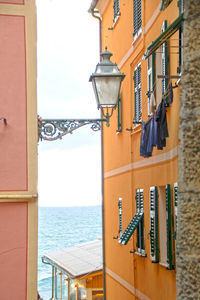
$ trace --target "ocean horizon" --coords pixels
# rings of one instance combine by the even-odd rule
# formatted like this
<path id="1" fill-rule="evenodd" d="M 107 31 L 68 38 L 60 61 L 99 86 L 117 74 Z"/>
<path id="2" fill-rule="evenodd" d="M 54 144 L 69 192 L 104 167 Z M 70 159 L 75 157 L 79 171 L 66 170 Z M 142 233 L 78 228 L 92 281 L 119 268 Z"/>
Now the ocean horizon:
<path id="1" fill-rule="evenodd" d="M 39 214 L 38 221 L 39 219 L 38 234 L 38 290 L 41 297 L 45 300 L 49 300 L 51 297 L 51 279 L 52 271 L 51 266 L 42 263 L 42 256 L 51 252 L 63 249 L 82 243 L 98 239 L 102 237 L 102 222 L 101 205 L 95 206 L 78 206 L 58 207 L 50 206 L 52 207 L 39 206 Z"/>

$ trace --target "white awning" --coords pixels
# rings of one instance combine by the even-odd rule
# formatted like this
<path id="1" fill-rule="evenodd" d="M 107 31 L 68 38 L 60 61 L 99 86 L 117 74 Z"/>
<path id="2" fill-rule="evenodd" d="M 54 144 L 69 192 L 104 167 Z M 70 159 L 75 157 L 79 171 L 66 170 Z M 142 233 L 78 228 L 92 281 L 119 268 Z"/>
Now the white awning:
<path id="1" fill-rule="evenodd" d="M 47 254 L 42 258 L 43 262 L 48 263 L 56 267 L 66 273 L 69 277 L 74 278 L 93 273 L 103 270 L 102 249 L 102 239 L 93 241 L 81 244 L 68 248 Z"/>

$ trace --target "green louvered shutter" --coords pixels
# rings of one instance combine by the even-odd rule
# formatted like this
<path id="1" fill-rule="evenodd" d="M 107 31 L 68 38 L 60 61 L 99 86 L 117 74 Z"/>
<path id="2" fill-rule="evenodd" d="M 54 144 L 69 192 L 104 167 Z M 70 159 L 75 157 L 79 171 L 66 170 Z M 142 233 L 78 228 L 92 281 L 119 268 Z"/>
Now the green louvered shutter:
<path id="1" fill-rule="evenodd" d="M 136 213 L 139 213 L 140 211 L 140 189 L 137 189 L 136 192 L 136 197 L 135 195 L 136 203 Z"/>
<path id="2" fill-rule="evenodd" d="M 133 31 L 134 39 L 137 38 L 137 37 L 141 30 L 142 20 L 142 13 L 141 0 L 134 0 L 133 3 L 133 9 L 134 13 L 133 24 L 134 22 Z"/>
<path id="3" fill-rule="evenodd" d="M 151 187 L 150 190 L 150 243 L 151 253 L 150 255 L 152 262 L 158 262 L 159 260 L 158 241 L 158 196 L 157 187 Z"/>
<path id="4" fill-rule="evenodd" d="M 142 115 L 141 98 L 141 63 L 135 68 L 134 73 L 134 78 L 133 76 L 134 82 L 134 100 L 135 108 L 134 106 L 135 112 L 134 116 L 135 114 L 134 120 L 136 123 L 140 123 L 141 121 Z"/>
<path id="5" fill-rule="evenodd" d="M 167 186 L 166 184 L 166 220 L 167 238 L 167 259 L 168 269 L 173 269 L 173 257 L 172 240 L 172 213 L 171 196 L 171 191 L 169 183 Z"/>
<path id="6" fill-rule="evenodd" d="M 174 198 L 175 214 L 175 231 L 174 236 L 176 240 L 177 232 L 177 226 L 178 210 L 178 185 L 176 182 L 174 185 Z"/>
<path id="7" fill-rule="evenodd" d="M 143 189 L 137 189 L 136 192 L 136 213 L 142 214 L 142 216 L 139 223 L 137 227 L 137 240 L 136 245 L 138 249 L 138 251 L 141 255 L 145 255 L 145 250 L 144 231 L 144 196 Z"/>
<path id="8" fill-rule="evenodd" d="M 143 189 L 140 189 L 140 213 L 143 213 L 143 215 L 139 224 L 140 232 L 140 251 L 142 255 L 145 248 L 144 233 L 144 196 Z"/>
<path id="9" fill-rule="evenodd" d="M 123 232 L 122 217 L 122 198 L 119 198 L 118 201 L 119 215 L 119 237 L 121 238 Z"/>
<path id="10" fill-rule="evenodd" d="M 162 75 L 168 75 L 168 56 L 167 49 L 168 45 L 166 40 L 162 45 Z M 167 91 L 166 91 L 168 87 L 168 79 L 164 78 L 162 80 L 162 94 L 163 96 L 166 92 L 167 96 L 165 98 L 165 104 L 168 105 L 169 103 L 169 99 Z M 166 19 L 163 23 L 162 30 L 162 34 L 167 28 L 167 23 Z"/>
<path id="11" fill-rule="evenodd" d="M 140 212 L 140 191 L 138 188 L 136 191 L 136 197 L 135 195 L 136 203 L 136 214 L 139 214 Z M 140 233 L 138 227 L 136 233 L 137 234 L 136 247 L 139 248 Z"/>
<path id="12" fill-rule="evenodd" d="M 134 217 L 129 224 L 119 240 L 119 243 L 123 244 L 121 245 L 126 245 L 134 232 L 139 225 L 140 222 L 143 216 L 143 214 L 141 211 L 140 213 L 136 213 Z"/>
<path id="13" fill-rule="evenodd" d="M 114 20 L 113 20 L 115 23 L 116 18 L 119 14 L 119 0 L 114 0 L 114 7 L 113 5 L 114 11 Z"/>
<path id="14" fill-rule="evenodd" d="M 184 0 L 178 0 L 179 14 L 180 16 L 184 11 Z"/>

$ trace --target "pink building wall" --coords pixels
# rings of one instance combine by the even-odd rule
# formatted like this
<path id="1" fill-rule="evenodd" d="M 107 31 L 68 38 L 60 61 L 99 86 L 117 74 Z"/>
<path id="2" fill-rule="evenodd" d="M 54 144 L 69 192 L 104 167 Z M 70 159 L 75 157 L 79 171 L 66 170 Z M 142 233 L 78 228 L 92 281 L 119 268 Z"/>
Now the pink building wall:
<path id="1" fill-rule="evenodd" d="M 0 147 L 1 151 L 0 160 L 0 191 L 26 191 L 28 186 L 27 177 L 27 104 L 26 79 L 25 28 L 25 16 L 16 16 L 0 15 L 0 67 L 0 91 L 1 95 L 0 100 L 0 118 L 3 117 L 7 119 L 7 125 L 3 125 L 3 121 L 0 121 Z M 12 1 L 16 3 L 21 1 Z"/>
<path id="2" fill-rule="evenodd" d="M 28 209 L 28 203 L 0 203 L 0 300 L 9 300 L 13 299 L 18 300 L 26 300 L 27 282 L 26 278 L 27 276 L 27 243 Z"/>

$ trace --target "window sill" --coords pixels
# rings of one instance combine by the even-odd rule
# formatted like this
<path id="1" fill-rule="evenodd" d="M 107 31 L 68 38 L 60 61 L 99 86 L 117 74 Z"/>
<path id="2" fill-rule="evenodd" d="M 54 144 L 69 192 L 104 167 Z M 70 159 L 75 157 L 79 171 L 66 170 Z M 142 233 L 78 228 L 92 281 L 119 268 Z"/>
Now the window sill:
<path id="1" fill-rule="evenodd" d="M 132 132 L 131 135 L 137 134 L 137 133 L 141 132 L 142 128 L 142 124 L 136 124 L 134 127 Z"/>
<path id="2" fill-rule="evenodd" d="M 147 255 L 146 252 L 141 253 L 137 251 L 135 251 L 135 254 L 139 256 L 144 258 L 148 256 Z"/>
<path id="3" fill-rule="evenodd" d="M 168 268 L 168 264 L 166 263 L 159 262 L 159 265 L 166 268 L 167 270 Z"/>
<path id="4" fill-rule="evenodd" d="M 137 43 L 136 42 L 139 38 L 140 37 L 142 36 L 142 28 L 140 28 L 138 32 L 134 35 L 133 40 L 132 46 L 135 44 L 133 43 Z"/>
<path id="5" fill-rule="evenodd" d="M 108 27 L 108 30 L 113 30 L 117 24 L 120 18 L 121 14 L 120 11 L 117 16 L 115 18 L 113 22 L 113 25 L 110 27 Z"/>
<path id="6" fill-rule="evenodd" d="M 119 135 L 122 131 L 122 129 L 118 129 L 117 131 L 116 129 L 116 135 Z"/>

